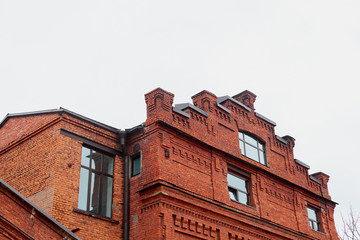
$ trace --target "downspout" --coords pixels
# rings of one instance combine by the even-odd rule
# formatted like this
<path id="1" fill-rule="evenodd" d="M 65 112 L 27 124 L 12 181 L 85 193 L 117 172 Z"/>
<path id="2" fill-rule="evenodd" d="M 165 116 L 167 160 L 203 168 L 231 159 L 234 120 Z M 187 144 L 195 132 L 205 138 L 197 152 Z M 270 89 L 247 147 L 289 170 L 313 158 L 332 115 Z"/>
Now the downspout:
<path id="1" fill-rule="evenodd" d="M 123 239 L 125 240 L 129 240 L 129 157 L 127 149 L 126 144 L 127 131 L 120 131 L 120 143 L 122 148 L 124 159 L 124 208 L 123 223 L 124 221 L 123 228 Z"/>

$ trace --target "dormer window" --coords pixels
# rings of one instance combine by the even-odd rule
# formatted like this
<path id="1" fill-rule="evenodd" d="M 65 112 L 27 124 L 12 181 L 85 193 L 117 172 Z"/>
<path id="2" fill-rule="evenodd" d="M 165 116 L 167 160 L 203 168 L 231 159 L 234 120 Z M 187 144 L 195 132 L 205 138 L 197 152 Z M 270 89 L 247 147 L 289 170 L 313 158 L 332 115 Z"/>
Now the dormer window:
<path id="1" fill-rule="evenodd" d="M 240 147 L 242 155 L 246 156 L 247 157 L 264 165 L 266 165 L 265 148 L 265 147 L 264 143 L 255 137 L 251 136 L 246 133 L 242 132 L 239 132 L 239 137 Z"/>

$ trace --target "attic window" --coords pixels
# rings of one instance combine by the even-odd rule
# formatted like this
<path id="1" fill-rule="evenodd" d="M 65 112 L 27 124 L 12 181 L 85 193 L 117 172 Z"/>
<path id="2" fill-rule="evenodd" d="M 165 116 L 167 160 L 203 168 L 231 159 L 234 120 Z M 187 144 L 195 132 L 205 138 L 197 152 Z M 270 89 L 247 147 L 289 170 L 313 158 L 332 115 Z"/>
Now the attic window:
<path id="1" fill-rule="evenodd" d="M 240 147 L 242 155 L 243 155 L 247 157 L 264 165 L 266 165 L 265 146 L 265 145 L 262 141 L 255 137 L 251 136 L 246 133 L 243 132 L 239 132 L 239 139 Z"/>

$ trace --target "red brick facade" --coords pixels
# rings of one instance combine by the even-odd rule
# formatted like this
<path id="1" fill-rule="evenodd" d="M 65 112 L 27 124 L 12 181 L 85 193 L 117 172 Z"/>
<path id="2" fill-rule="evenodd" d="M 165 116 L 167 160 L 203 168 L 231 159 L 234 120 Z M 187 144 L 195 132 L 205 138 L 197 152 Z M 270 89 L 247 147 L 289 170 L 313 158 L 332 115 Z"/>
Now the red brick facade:
<path id="1" fill-rule="evenodd" d="M 87 121 L 68 111 L 61 110 L 7 117 L 0 130 L 0 165 L 0 177 L 10 185 L 70 230 L 75 232 L 81 239 L 113 239 L 122 235 L 123 183 L 123 162 L 119 153 L 115 158 L 114 171 L 117 177 L 114 177 L 112 218 L 108 219 L 92 215 L 77 209 L 78 199 L 82 146 L 85 141 L 103 146 L 113 150 L 121 152 L 117 130 Z M 82 136 L 83 141 L 64 135 L 65 132 L 70 132 L 75 136 Z"/>
<path id="2" fill-rule="evenodd" d="M 41 239 L 79 239 L 75 234 L 71 232 L 55 220 L 29 201 L 5 182 L 0 179 L 0 239 Z"/>
<path id="3" fill-rule="evenodd" d="M 329 176 L 323 173 L 309 174 L 307 165 L 294 158 L 293 150 L 296 140 L 289 136 L 280 137 L 275 134 L 275 123 L 256 112 L 254 105 L 257 96 L 249 91 L 245 91 L 233 97 L 218 97 L 205 90 L 193 96 L 193 104 L 173 104 L 174 95 L 161 89 L 156 89 L 146 94 L 147 116 L 145 124 L 132 129 L 121 131 L 62 109 L 35 113 L 8 115 L 0 125 L 0 177 L 78 236 L 84 239 L 181 239 L 224 239 L 228 240 L 283 239 L 338 239 L 334 224 L 333 213 L 336 203 L 331 200 L 327 186 Z M 82 146 L 87 146 L 114 155 L 114 168 L 111 213 L 111 218 L 103 217 L 78 209 L 80 177 Z M 252 157 L 241 150 L 239 139 L 239 131 L 258 141 L 257 155 L 266 159 L 254 161 Z M 229 175 L 239 177 L 247 187 L 234 189 L 229 183 Z M 246 195 L 247 201 L 243 202 L 238 199 L 230 199 L 230 194 L 236 190 L 237 197 Z M 140 156 L 141 165 L 130 164 Z M 140 170 L 139 174 L 132 176 L 135 170 Z"/>

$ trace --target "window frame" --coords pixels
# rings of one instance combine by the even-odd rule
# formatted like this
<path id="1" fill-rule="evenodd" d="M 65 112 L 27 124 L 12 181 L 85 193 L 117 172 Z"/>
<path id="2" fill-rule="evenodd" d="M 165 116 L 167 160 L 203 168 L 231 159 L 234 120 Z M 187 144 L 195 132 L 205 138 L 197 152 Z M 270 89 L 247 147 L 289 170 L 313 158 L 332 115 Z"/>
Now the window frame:
<path id="1" fill-rule="evenodd" d="M 139 152 L 135 154 L 130 157 L 131 161 L 131 172 L 130 170 L 131 174 L 131 177 L 134 177 L 141 174 L 142 164 L 142 157 L 141 152 Z M 135 168 L 134 166 L 135 160 L 136 160 L 139 159 L 139 172 L 134 173 Z"/>
<path id="2" fill-rule="evenodd" d="M 320 209 L 316 207 L 309 205 L 308 205 L 306 209 L 307 211 L 309 225 L 311 229 L 317 232 L 322 232 L 321 220 L 320 213 Z M 309 214 L 309 210 L 312 210 L 314 212 L 316 219 L 312 219 Z M 315 225 L 317 228 L 316 230 L 314 227 Z"/>
<path id="3" fill-rule="evenodd" d="M 265 142 L 255 135 L 245 131 L 238 131 L 239 145 L 241 152 L 242 155 L 253 160 L 265 166 L 267 166 L 268 165 L 266 153 L 266 146 Z M 257 159 L 256 159 L 252 157 L 248 154 L 246 149 L 248 144 L 249 147 L 255 148 L 257 155 Z M 248 141 L 246 141 L 246 137 L 247 137 L 255 141 L 256 141 L 256 145 Z M 263 163 L 261 160 L 261 153 L 263 157 Z M 242 133 L 242 139 L 240 136 Z"/>
<path id="4" fill-rule="evenodd" d="M 228 168 L 227 177 L 228 187 L 228 191 L 230 196 L 230 200 L 247 206 L 252 206 L 251 195 L 251 181 L 250 174 L 247 173 L 233 167 L 229 166 Z M 246 183 L 245 184 L 246 191 L 244 191 L 238 187 L 230 184 L 228 178 L 229 175 L 233 175 L 232 176 L 242 180 Z M 245 194 L 246 196 L 246 203 L 240 201 L 239 197 L 239 193 L 241 194 Z M 235 199 L 232 199 L 230 193 L 230 189 L 231 189 L 236 191 L 236 195 Z"/>
<path id="5" fill-rule="evenodd" d="M 78 205 L 78 209 L 85 212 L 89 213 L 89 214 L 111 219 L 112 217 L 112 210 L 114 187 L 114 177 L 115 159 L 115 155 L 110 154 L 98 149 L 88 145 L 83 144 L 82 149 L 81 157 L 80 176 L 79 180 Z M 108 182 L 104 188 L 103 184 L 104 178 L 106 177 L 111 179 L 111 192 L 110 203 L 105 205 L 110 209 L 109 216 L 105 211 L 105 214 L 102 214 L 103 209 L 102 202 L 103 195 L 108 190 Z M 88 171 L 88 179 L 84 179 L 87 185 L 86 188 L 87 193 L 86 198 L 86 210 L 81 206 L 79 206 L 80 202 L 81 186 L 82 179 L 81 178 L 81 173 L 83 169 Z M 100 176 L 99 177 L 98 186 L 98 195 L 97 212 L 90 210 L 91 206 L 90 205 L 93 200 L 95 200 L 91 198 L 91 193 L 93 185 L 95 181 L 92 179 L 94 174 L 94 180 L 96 175 Z M 100 154 L 101 158 L 101 170 L 99 170 L 92 168 L 93 152 Z M 106 172 L 103 168 L 104 164 L 104 156 L 109 157 L 112 161 L 112 173 L 110 174 Z M 83 154 L 84 148 L 90 150 L 89 161 L 89 166 L 83 165 Z"/>

